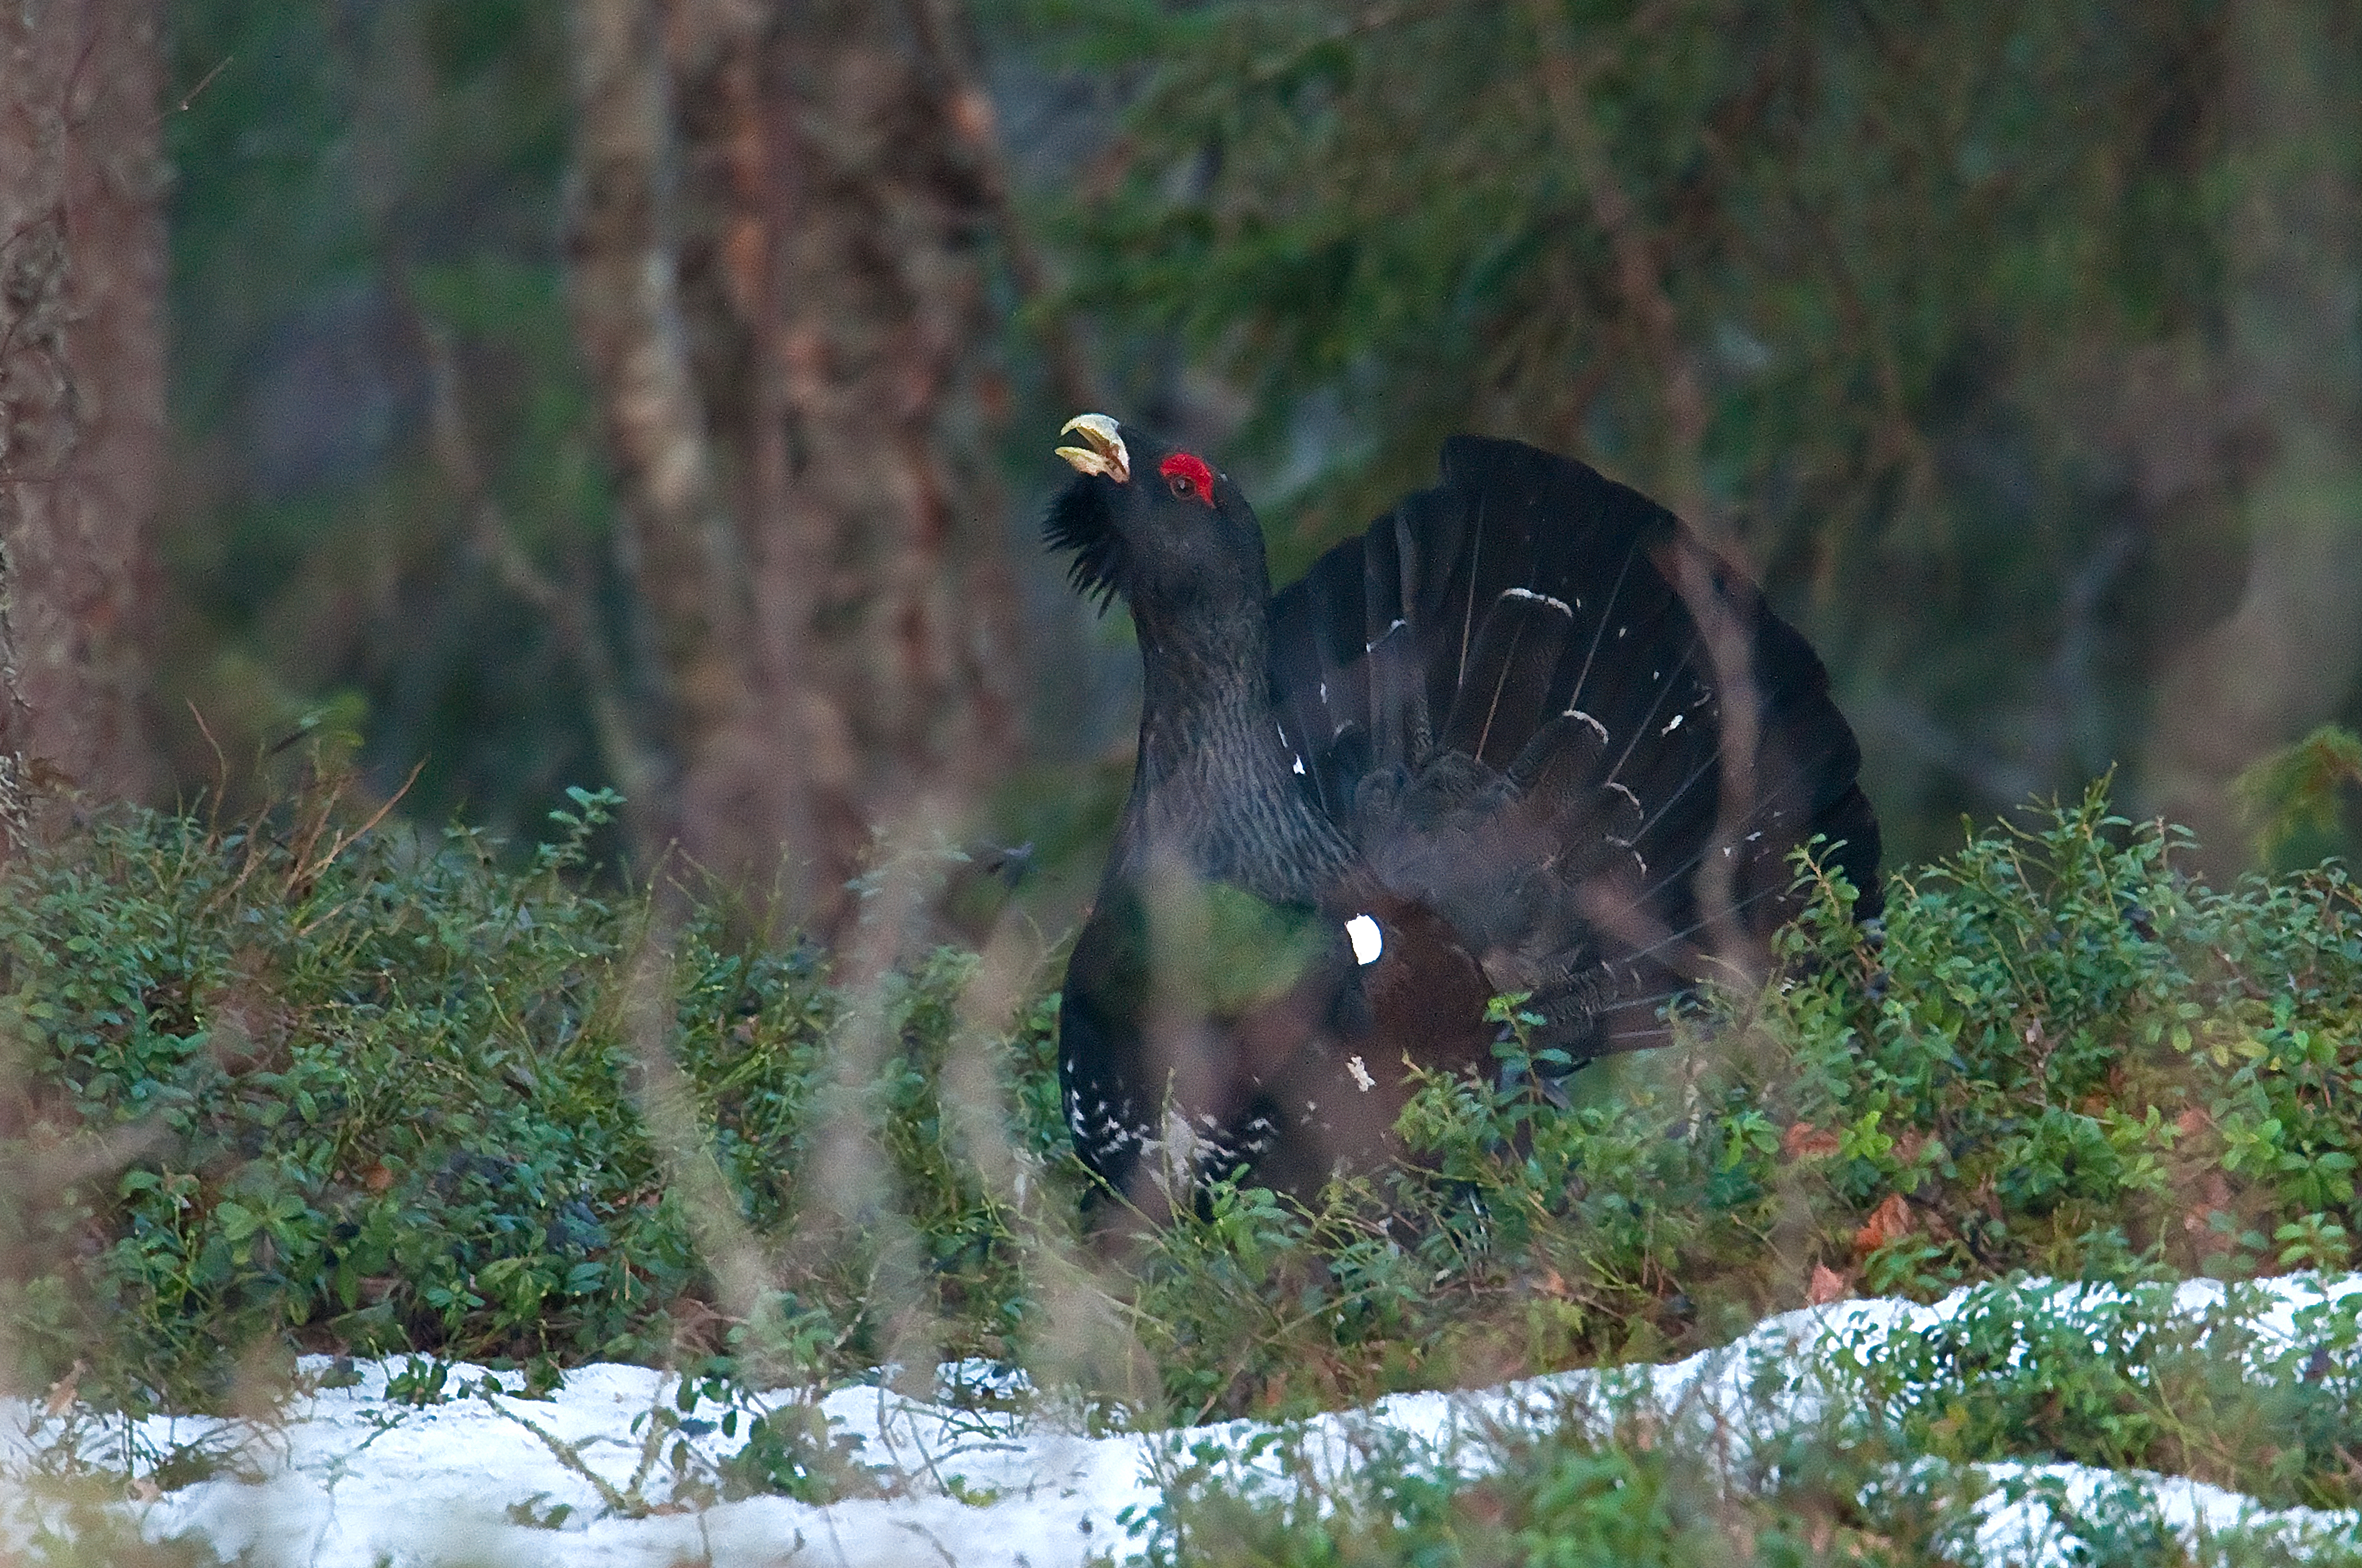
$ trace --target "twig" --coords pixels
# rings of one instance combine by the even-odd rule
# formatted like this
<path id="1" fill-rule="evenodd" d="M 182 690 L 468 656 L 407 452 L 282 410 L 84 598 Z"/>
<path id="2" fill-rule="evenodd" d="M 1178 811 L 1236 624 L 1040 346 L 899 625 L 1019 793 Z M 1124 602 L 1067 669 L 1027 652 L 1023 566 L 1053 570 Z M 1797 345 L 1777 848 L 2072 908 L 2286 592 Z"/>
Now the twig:
<path id="1" fill-rule="evenodd" d="M 283 899 L 295 897 L 299 888 L 305 889 L 357 839 L 378 825 L 409 790 L 425 766 L 424 757 L 414 766 L 403 784 L 359 829 L 350 834 L 337 833 L 327 850 L 315 862 L 312 858 L 313 850 L 327 828 L 337 797 L 343 792 L 343 782 L 323 783 L 318 806 L 300 833 L 300 840 L 292 844 L 292 867 L 281 884 L 280 896 Z"/>
<path id="2" fill-rule="evenodd" d="M 310 836 L 297 857 L 298 869 L 285 885 L 291 893 L 298 884 L 307 885 L 335 862 L 343 851 L 379 825 L 407 794 L 422 773 L 426 760 L 422 757 L 414 766 L 404 782 L 359 828 L 348 834 L 338 832 L 326 851 L 315 861 L 306 863 L 305 859 L 318 836 L 318 828 Z M 324 804 L 319 828 L 325 828 L 326 807 Z"/>
<path id="3" fill-rule="evenodd" d="M 189 89 L 166 114 L 158 115 L 149 125 L 150 131 L 158 128 L 174 115 L 188 113 L 195 101 L 235 60 L 235 55 L 226 55 Z"/>
<path id="4" fill-rule="evenodd" d="M 226 755 L 204 718 L 193 700 L 184 696 L 184 702 L 214 754 L 216 764 L 216 789 L 213 813 L 215 822 L 227 791 L 227 772 Z"/>
<path id="5" fill-rule="evenodd" d="M 539 1440 L 562 1466 L 581 1477 L 598 1493 L 603 1505 L 613 1516 L 629 1519 L 645 1518 L 649 1511 L 645 1500 L 621 1491 L 590 1467 L 579 1455 L 579 1445 L 567 1443 L 538 1423 L 510 1409 L 496 1399 L 486 1400 L 498 1414 L 518 1424 Z M 638 1489 L 636 1475 L 633 1493 Z M 652 1436 L 656 1429 L 652 1421 Z"/>

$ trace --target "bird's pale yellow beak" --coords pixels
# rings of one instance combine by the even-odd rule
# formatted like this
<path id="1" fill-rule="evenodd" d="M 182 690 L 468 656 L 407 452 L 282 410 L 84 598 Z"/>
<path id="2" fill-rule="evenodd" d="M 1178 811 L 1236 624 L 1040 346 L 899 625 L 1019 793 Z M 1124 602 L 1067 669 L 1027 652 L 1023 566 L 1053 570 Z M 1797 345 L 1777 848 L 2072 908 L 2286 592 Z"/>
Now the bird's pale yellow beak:
<path id="1" fill-rule="evenodd" d="M 1057 447 L 1056 454 L 1081 473 L 1105 475 L 1120 483 L 1128 482 L 1130 475 L 1129 458 L 1116 422 L 1105 414 L 1087 413 L 1070 420 L 1061 430 L 1059 434 L 1080 433 L 1086 445 Z"/>

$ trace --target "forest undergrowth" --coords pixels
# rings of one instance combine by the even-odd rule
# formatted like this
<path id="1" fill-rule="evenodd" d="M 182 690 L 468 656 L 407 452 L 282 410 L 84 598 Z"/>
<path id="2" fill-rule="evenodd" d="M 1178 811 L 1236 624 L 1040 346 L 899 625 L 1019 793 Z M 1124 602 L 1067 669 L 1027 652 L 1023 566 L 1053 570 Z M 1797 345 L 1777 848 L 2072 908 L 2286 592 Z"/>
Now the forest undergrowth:
<path id="1" fill-rule="evenodd" d="M 858 985 L 722 901 L 620 889 L 588 873 L 583 847 L 615 802 L 584 791 L 525 864 L 469 831 L 359 830 L 321 788 L 245 822 L 125 812 L 16 861 L 0 893 L 0 1181 L 20 1199 L 0 1221 L 0 1317 L 14 1384 L 128 1411 L 215 1409 L 290 1383 L 299 1353 L 469 1360 L 557 1382 L 572 1364 L 615 1358 L 678 1367 L 701 1388 L 821 1387 L 966 1360 L 1010 1364 L 1095 1429 L 1302 1416 L 1398 1392 L 1682 1354 L 1727 1342 L 1772 1312 L 1857 1293 L 1933 1299 L 1963 1284 L 2035 1275 L 2122 1285 L 2136 1314 L 2171 1281 L 2342 1268 L 2353 1261 L 2362 1123 L 2362 893 L 2335 865 L 2215 890 L 2181 874 L 2172 828 L 2120 818 L 2101 789 L 1975 833 L 1953 857 L 1895 876 L 1882 923 L 1855 925 L 1849 887 L 1805 865 L 1814 897 L 1765 988 L 1694 1005 L 1675 1048 L 1578 1071 L 1560 1105 L 1504 1002 L 1499 1081 L 1431 1080 L 1406 1115 L 1410 1168 L 1334 1186 L 1313 1212 L 1227 1184 L 1118 1269 L 1095 1263 L 1075 1221 L 1085 1181 L 1059 1124 L 1052 1053 L 1054 948 L 936 947 Z M 1581 1536 L 1604 1561 L 1715 1561 L 1707 1544 L 1740 1541 L 1758 1561 L 1941 1558 L 1897 1461 L 2066 1460 L 2188 1475 L 2280 1504 L 2362 1504 L 2362 1410 L 2345 1376 L 2250 1380 L 2220 1334 L 2179 1339 L 2161 1316 L 2139 1333 L 2080 1337 L 2018 1377 L 2025 1328 L 1966 1321 L 1913 1376 L 1945 1397 L 1864 1400 L 1892 1415 L 1794 1454 L 1746 1497 L 1709 1486 L 1705 1458 L 1611 1417 L 1504 1447 L 1486 1480 L 1383 1463 L 1317 1508 L 1222 1488 L 1182 1461 L 1154 1541 L 1220 1542 L 1193 1562 L 1528 1561 L 1518 1542 Z M 821 1498 L 861 1483 L 823 1427 L 779 1422 L 748 1485 Z M 2317 1354 L 2362 1342 L 2349 1312 Z"/>

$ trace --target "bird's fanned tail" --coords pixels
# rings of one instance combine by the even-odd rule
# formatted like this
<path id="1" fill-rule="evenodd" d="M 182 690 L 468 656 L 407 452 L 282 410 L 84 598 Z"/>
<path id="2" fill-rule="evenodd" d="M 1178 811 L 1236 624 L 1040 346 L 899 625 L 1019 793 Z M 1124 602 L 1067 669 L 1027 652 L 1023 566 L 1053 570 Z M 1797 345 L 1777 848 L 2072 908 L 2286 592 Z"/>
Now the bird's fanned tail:
<path id="1" fill-rule="evenodd" d="M 1459 436 L 1445 445 L 1442 478 L 1332 551 L 1271 604 L 1273 685 L 1282 731 L 1320 801 L 1383 883 L 1443 915 L 1500 989 L 1529 992 L 1546 1020 L 1544 1038 L 1579 1058 L 1660 1042 L 1661 1003 L 1791 916 L 1789 851 L 1817 836 L 1860 892 L 1860 916 L 1877 911 L 1878 828 L 1856 781 L 1860 754 L 1811 647 L 1666 510 L 1583 465 L 1510 441 Z"/>

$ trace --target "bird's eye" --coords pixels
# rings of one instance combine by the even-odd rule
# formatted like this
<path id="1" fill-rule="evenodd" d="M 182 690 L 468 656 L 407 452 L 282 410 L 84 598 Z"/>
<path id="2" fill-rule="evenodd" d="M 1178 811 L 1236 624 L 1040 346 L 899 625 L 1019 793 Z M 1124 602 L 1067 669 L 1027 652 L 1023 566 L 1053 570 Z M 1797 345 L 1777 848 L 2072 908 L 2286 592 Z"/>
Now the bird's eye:
<path id="1" fill-rule="evenodd" d="M 1177 498 L 1196 500 L 1209 507 L 1214 505 L 1212 494 L 1214 477 L 1212 471 L 1200 458 L 1187 453 L 1176 453 L 1165 458 L 1158 469 L 1166 477 L 1171 493 Z"/>

